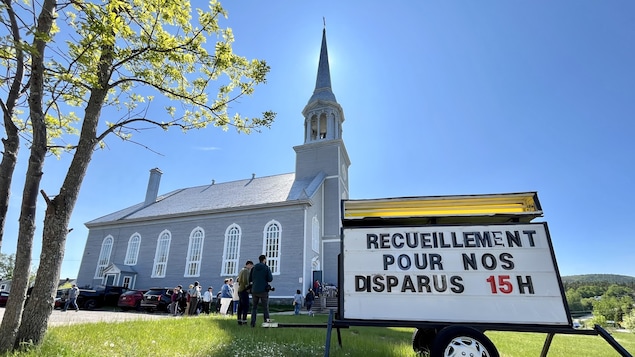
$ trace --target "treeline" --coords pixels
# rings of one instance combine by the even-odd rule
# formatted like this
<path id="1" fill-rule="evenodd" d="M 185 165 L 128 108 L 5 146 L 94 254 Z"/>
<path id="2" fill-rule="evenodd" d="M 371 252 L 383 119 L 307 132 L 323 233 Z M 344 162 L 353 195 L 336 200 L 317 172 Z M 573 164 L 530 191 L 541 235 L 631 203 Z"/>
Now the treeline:
<path id="1" fill-rule="evenodd" d="M 603 325 L 609 324 L 627 326 L 632 329 L 635 316 L 633 310 L 635 291 L 635 278 L 626 276 L 601 274 L 593 274 L 591 275 L 583 275 L 562 277 L 563 285 L 565 289 L 566 297 L 572 317 L 579 317 L 591 314 L 593 315 L 591 323 Z"/>
<path id="2" fill-rule="evenodd" d="M 579 275 L 563 276 L 561 277 L 565 291 L 572 288 L 575 289 L 584 286 L 595 286 L 603 288 L 606 290 L 610 285 L 618 285 L 628 287 L 635 290 L 635 277 L 629 276 L 610 274 L 587 274 L 583 275 Z"/>

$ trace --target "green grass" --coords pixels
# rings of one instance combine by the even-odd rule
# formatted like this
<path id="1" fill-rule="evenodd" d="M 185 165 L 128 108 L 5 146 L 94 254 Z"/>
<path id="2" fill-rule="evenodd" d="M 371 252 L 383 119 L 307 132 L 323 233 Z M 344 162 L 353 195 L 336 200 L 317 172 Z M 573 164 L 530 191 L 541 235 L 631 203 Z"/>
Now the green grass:
<path id="1" fill-rule="evenodd" d="M 10 354 L 10 356 L 195 356 L 323 356 L 327 332 L 325 328 L 270 328 L 238 326 L 235 319 L 213 315 L 205 316 L 111 323 L 82 324 L 50 328 L 42 345 L 23 352 Z M 338 347 L 336 330 L 332 332 L 330 357 L 361 356 L 368 357 L 377 356 L 400 357 L 416 356 L 411 347 L 412 328 L 351 327 L 341 330 L 343 347 Z M 579 357 L 620 356 L 601 338 L 596 336 L 556 335 L 552 343 L 549 356 L 575 356 Z M 503 357 L 534 357 L 540 354 L 546 335 L 538 333 L 487 332 Z M 327 323 L 327 316 L 319 315 L 315 317 L 286 315 L 272 315 L 278 323 Z M 612 334 L 628 351 L 635 351 L 635 334 L 617 332 Z M 261 314 L 258 322 L 262 322 Z"/>

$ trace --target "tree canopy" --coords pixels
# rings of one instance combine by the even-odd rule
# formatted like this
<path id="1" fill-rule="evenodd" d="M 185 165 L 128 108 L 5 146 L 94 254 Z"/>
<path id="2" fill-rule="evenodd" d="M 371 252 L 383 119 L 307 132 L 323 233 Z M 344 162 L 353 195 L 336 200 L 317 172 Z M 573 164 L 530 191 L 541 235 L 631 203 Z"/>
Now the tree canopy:
<path id="1" fill-rule="evenodd" d="M 64 253 L 69 221 L 94 150 L 105 145 L 103 140 L 111 134 L 125 140 L 131 140 L 132 134 L 143 127 L 155 126 L 166 130 L 175 126 L 182 130 L 201 129 L 211 125 L 226 130 L 231 127 L 244 134 L 270 126 L 276 115 L 271 111 L 264 111 L 261 118 L 250 118 L 229 111 L 231 103 L 252 93 L 257 85 L 265 83 L 269 67 L 264 60 L 249 60 L 234 53 L 232 47 L 234 39 L 231 29 L 221 27 L 218 21 L 228 16 L 218 1 L 211 0 L 206 9 L 193 8 L 188 0 L 73 0 L 66 2 L 50 0 L 28 4 L 11 0 L 1 0 L 2 22 L 7 34 L 0 34 L 0 58 L 7 70 L 0 87 L 6 97 L 0 100 L 7 137 L 0 170 L 0 218 L 4 221 L 9 189 L 16 158 L 20 134 L 29 141 L 30 154 L 22 200 L 18 243 L 12 290 L 0 329 L 0 354 L 20 345 L 23 340 L 37 345 L 42 340 L 52 308 Z M 58 193 L 53 196 L 39 190 L 46 153 L 60 155 L 66 151 L 73 157 Z M 42 193 L 46 202 L 40 263 L 29 304 L 24 305 L 30 267 L 38 191 Z M 108 120 L 102 120 L 103 108 L 109 108 Z"/>

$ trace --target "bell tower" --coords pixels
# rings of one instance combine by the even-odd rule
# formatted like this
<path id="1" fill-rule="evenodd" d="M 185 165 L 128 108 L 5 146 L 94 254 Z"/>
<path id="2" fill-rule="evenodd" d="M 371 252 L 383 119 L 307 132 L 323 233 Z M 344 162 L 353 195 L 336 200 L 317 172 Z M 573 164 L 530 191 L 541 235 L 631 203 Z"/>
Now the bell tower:
<path id="1" fill-rule="evenodd" d="M 343 110 L 337 101 L 331 86 L 330 71 L 325 28 L 323 30 L 321 47 L 315 88 L 312 95 L 302 112 L 304 119 L 304 144 L 294 147 L 296 154 L 296 179 L 303 179 L 312 178 L 321 172 L 325 173 L 328 180 L 337 181 L 337 185 L 330 187 L 335 192 L 331 193 L 338 206 L 332 209 L 339 211 L 339 201 L 343 198 L 348 198 L 348 169 L 350 162 L 342 137 L 342 124 L 345 120 Z"/>
<path id="2" fill-rule="evenodd" d="M 323 33 L 315 88 L 312 95 L 302 112 L 304 119 L 304 144 L 293 147 L 296 153 L 296 161 L 295 180 L 314 182 L 319 179 L 322 184 L 320 226 L 320 244 L 322 248 L 315 252 L 313 258 L 313 270 L 323 270 L 325 279 L 332 282 L 337 281 L 337 257 L 340 247 L 341 214 L 340 210 L 341 200 L 349 198 L 348 170 L 350 162 L 342 136 L 342 124 L 344 120 L 344 113 L 332 90 L 326 38 L 326 29 Z"/>

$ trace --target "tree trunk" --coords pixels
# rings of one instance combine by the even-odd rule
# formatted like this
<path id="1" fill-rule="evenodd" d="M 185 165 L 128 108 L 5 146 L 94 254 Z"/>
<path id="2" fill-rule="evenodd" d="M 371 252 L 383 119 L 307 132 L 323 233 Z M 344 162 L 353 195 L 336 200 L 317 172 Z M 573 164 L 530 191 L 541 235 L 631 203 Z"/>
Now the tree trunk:
<path id="1" fill-rule="evenodd" d="M 43 236 L 43 243 L 38 272 L 32 294 L 37 296 L 25 306 L 23 322 L 20 326 L 16 342 L 16 347 L 21 342 L 40 344 L 44 337 L 47 328 L 48 320 L 53 309 L 53 301 L 63 259 L 68 230 L 68 226 L 75 204 L 95 147 L 98 142 L 96 133 L 102 107 L 108 91 L 108 83 L 111 74 L 113 59 L 113 45 L 103 45 L 97 69 L 99 84 L 91 92 L 85 111 L 78 145 L 59 193 L 55 198 L 48 203 L 44 221 Z"/>
<path id="2" fill-rule="evenodd" d="M 11 0 L 2 0 L 5 5 L 10 22 L 16 58 L 15 76 L 8 94 L 6 102 L 2 107 L 4 124 L 7 138 L 2 140 L 4 147 L 3 157 L 0 163 L 0 252 L 1 250 L 6 216 L 8 209 L 9 199 L 13 173 L 16 165 L 19 148 L 19 141 L 18 130 L 13 121 L 14 109 L 20 94 L 24 72 L 24 55 L 20 45 L 20 34 L 18 25 L 16 15 L 12 7 Z"/>
<path id="3" fill-rule="evenodd" d="M 46 41 L 52 27 L 54 12 L 56 4 L 56 0 L 45 0 L 42 6 L 42 10 L 38 18 L 37 31 L 41 36 L 35 35 L 33 43 L 35 50 L 32 54 L 31 67 L 29 106 L 31 124 L 33 129 L 33 139 L 22 200 L 21 213 L 19 223 L 19 232 L 15 266 L 12 288 L 0 329 L 0 353 L 6 352 L 17 347 L 19 332 L 24 322 L 21 318 L 25 303 L 26 293 L 28 288 L 35 223 L 36 209 L 39 187 L 42 176 L 42 169 L 47 149 L 47 132 L 43 110 L 44 56 Z"/>
<path id="4" fill-rule="evenodd" d="M 7 135 L 7 139 L 2 139 L 4 150 L 2 156 L 2 160 L 0 163 L 0 251 L 2 247 L 2 241 L 4 234 L 4 229 L 8 207 L 13 173 L 16 165 L 19 148 L 19 138 L 17 130 L 11 119 L 7 120 L 5 117 L 4 124 Z M 10 116 L 5 112 L 4 117 Z"/>

